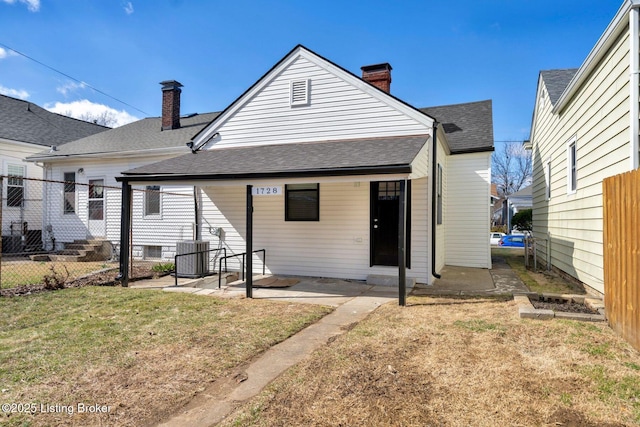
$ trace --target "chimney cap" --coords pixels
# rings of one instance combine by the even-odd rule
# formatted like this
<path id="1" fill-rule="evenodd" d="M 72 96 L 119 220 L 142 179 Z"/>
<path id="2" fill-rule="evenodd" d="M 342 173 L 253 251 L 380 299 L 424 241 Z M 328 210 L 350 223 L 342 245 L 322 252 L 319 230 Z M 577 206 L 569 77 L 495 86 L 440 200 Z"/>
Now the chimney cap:
<path id="1" fill-rule="evenodd" d="M 179 88 L 184 86 L 179 82 L 175 80 L 166 80 L 159 83 L 164 87 L 162 87 L 162 91 L 179 89 Z"/>
<path id="2" fill-rule="evenodd" d="M 387 71 L 391 71 L 392 69 L 391 65 L 388 63 L 380 63 L 378 64 L 377 64 L 362 66 L 361 69 L 364 72 L 368 72 Z"/>

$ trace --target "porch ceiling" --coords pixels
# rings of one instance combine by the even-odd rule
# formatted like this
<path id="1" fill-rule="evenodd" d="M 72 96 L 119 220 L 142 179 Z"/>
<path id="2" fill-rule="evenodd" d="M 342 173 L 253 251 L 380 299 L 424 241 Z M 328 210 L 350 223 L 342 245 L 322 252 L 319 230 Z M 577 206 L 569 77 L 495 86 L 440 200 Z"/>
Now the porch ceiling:
<path id="1" fill-rule="evenodd" d="M 299 177 L 405 173 L 411 173 L 411 164 L 429 138 L 429 135 L 420 135 L 378 138 L 369 138 L 308 143 L 296 143 L 229 148 L 213 149 L 185 155 L 125 171 L 119 181 L 141 181 L 216 180 L 267 177 Z"/>

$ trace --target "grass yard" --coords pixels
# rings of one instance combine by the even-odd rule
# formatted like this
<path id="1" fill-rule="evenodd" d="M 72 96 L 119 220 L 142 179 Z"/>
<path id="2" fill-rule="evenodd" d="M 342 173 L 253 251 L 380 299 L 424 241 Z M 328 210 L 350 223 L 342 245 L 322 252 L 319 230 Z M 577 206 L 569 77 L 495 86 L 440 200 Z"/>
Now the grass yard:
<path id="1" fill-rule="evenodd" d="M 119 287 L 83 287 L 10 298 L 0 298 L 0 389 L 3 403 L 34 404 L 36 414 L 0 414 L 0 424 L 14 426 L 72 425 L 77 426 L 98 425 L 137 426 L 163 419 L 216 379 L 327 314 L 331 309 L 326 307 L 259 300 L 224 299 L 147 290 L 124 289 Z M 78 413 L 78 404 L 110 406 L 107 414 Z M 65 413 L 70 406 L 75 414 Z"/>
<path id="2" fill-rule="evenodd" d="M 95 262 L 57 262 L 17 261 L 7 261 L 3 260 L 1 267 L 1 278 L 0 289 L 12 288 L 23 285 L 42 284 L 44 276 L 53 274 L 51 268 L 53 267 L 57 273 L 66 275 L 65 266 L 69 274 L 69 280 L 97 271 L 107 268 L 113 268 L 118 267 L 118 264 L 110 263 L 105 261 Z"/>
<path id="3" fill-rule="evenodd" d="M 615 334 L 606 324 L 558 320 L 543 321 L 519 319 L 515 302 L 486 299 L 463 299 L 410 297 L 405 308 L 392 303 L 380 307 L 365 320 L 272 383 L 262 394 L 248 402 L 227 418 L 224 426 L 457 426 L 605 426 L 630 426 L 640 424 L 640 354 Z"/>

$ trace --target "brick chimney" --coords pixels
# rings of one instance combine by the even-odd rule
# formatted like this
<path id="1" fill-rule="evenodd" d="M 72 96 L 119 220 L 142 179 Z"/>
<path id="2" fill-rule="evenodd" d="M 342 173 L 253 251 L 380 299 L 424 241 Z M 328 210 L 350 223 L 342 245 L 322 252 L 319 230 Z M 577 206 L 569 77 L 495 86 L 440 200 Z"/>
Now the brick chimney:
<path id="1" fill-rule="evenodd" d="M 162 130 L 180 129 L 180 97 L 182 84 L 174 80 L 168 80 L 159 83 L 162 85 Z"/>
<path id="2" fill-rule="evenodd" d="M 380 63 L 382 64 L 377 64 L 366 66 L 361 67 L 362 73 L 362 79 L 385 91 L 385 92 L 390 93 L 391 75 L 392 66 L 388 63 Z"/>

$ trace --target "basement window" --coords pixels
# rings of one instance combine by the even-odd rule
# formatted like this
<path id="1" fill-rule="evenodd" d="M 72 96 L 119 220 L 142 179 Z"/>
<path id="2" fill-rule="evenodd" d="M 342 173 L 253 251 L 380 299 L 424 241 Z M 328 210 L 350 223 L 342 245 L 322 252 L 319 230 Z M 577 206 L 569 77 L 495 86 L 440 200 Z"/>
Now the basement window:
<path id="1" fill-rule="evenodd" d="M 290 81 L 290 106 L 309 105 L 309 79 Z"/>
<path id="2" fill-rule="evenodd" d="M 161 259 L 162 255 L 162 247 L 160 246 L 144 246 L 144 258 L 147 259 Z"/>

